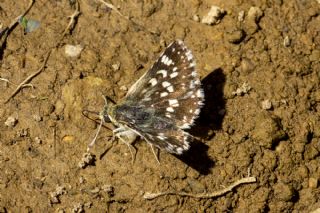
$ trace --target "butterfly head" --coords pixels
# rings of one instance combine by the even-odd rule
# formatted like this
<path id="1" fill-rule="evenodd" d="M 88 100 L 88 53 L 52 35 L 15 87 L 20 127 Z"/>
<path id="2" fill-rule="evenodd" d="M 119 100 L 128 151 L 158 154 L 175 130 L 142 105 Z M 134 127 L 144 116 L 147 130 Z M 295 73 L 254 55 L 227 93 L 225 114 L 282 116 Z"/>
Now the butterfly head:
<path id="1" fill-rule="evenodd" d="M 115 111 L 116 103 L 110 98 L 106 96 L 105 98 L 104 96 L 105 101 L 105 105 L 103 109 L 100 114 L 101 119 L 105 122 L 108 123 L 113 122 L 111 123 L 116 123 L 116 120 L 114 119 L 115 115 Z"/>

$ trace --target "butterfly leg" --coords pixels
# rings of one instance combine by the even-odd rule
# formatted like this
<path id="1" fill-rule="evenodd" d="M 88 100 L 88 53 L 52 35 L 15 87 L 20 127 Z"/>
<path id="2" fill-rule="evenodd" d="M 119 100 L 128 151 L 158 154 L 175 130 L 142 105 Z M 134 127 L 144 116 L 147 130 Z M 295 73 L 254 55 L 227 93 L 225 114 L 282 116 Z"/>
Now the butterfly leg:
<path id="1" fill-rule="evenodd" d="M 135 150 L 136 153 L 136 149 L 130 144 L 133 143 L 136 139 L 137 135 L 131 130 L 125 127 L 120 127 L 114 130 L 113 129 L 114 139 L 115 137 L 119 138 L 120 141 L 127 145 L 131 154 L 132 158 L 132 163 L 134 162 L 135 158 L 135 156 L 132 151 L 132 146 Z"/>
<path id="2" fill-rule="evenodd" d="M 159 165 L 160 165 L 159 156 L 158 157 L 159 151 L 159 149 L 156 150 L 158 151 L 156 155 L 154 148 L 154 147 L 150 142 L 149 144 L 154 155 Z"/>

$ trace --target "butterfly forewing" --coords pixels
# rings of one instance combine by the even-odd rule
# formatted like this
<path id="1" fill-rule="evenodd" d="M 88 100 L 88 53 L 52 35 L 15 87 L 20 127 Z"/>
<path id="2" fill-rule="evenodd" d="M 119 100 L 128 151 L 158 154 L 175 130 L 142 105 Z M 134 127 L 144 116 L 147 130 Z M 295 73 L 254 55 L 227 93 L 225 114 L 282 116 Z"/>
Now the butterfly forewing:
<path id="1" fill-rule="evenodd" d="M 150 114 L 149 118 L 142 122 L 138 123 L 134 119 L 138 119 L 135 113 L 129 117 L 130 113 L 118 112 L 123 115 L 117 122 L 123 123 L 136 132 L 150 143 L 160 148 L 163 148 L 172 153 L 181 154 L 183 150 L 187 150 L 189 147 L 188 141 L 191 136 L 183 130 L 188 128 L 193 124 L 194 120 L 198 115 L 204 98 L 199 78 L 195 68 L 195 62 L 191 51 L 187 49 L 182 41 L 178 40 L 169 45 L 168 47 L 154 64 L 151 69 L 144 74 L 129 90 L 125 98 L 121 104 L 126 106 L 133 107 L 132 111 L 139 109 Z"/>

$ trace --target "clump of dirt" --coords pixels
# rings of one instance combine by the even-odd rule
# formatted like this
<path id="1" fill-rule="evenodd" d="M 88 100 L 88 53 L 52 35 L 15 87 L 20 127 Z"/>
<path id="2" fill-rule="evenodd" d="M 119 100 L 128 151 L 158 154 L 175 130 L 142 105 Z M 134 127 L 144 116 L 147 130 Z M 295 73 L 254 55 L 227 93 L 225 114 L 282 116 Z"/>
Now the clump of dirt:
<path id="1" fill-rule="evenodd" d="M 20 24 L 8 31 L 1 50 L 0 87 L 2 92 L 0 109 L 0 212 L 41 212 L 46 211 L 69 212 L 102 212 L 138 212 L 143 210 L 173 212 L 222 212 L 227 211 L 250 212 L 312 212 L 320 209 L 320 71 L 320 6 L 319 1 L 234 1 L 171 1 L 113 1 L 114 9 L 100 1 L 36 1 L 24 17 L 41 22 L 40 27 L 27 34 Z M 160 166 L 148 144 L 141 140 L 134 144 L 137 150 L 133 164 L 129 148 L 124 144 L 111 141 L 112 132 L 107 128 L 102 129 L 92 150 L 95 161 L 79 167 L 88 145 L 94 136 L 98 123 L 83 116 L 83 110 L 101 112 L 105 103 L 102 97 L 106 95 L 118 102 L 124 97 L 129 87 L 147 71 L 167 45 L 176 39 L 182 39 L 196 58 L 198 72 L 201 77 L 206 100 L 196 124 L 190 131 L 196 138 L 189 152 L 182 156 L 176 156 L 160 151 Z M 144 200 L 143 195 L 147 192 L 159 192 L 172 191 L 192 193 L 207 193 L 218 190 L 248 175 L 249 170 L 250 175 L 256 177 L 257 182 L 243 185 L 220 197 L 204 199 L 167 195 L 151 200 Z M 0 11 L 0 19 L 2 30 L 7 26 L 28 7 L 28 1 L 2 1 Z M 208 13 L 214 5 L 225 12 L 214 25 L 210 26 L 200 22 Z M 45 61 L 45 68 L 5 103 L 17 86 L 40 68 Z M 68 17 L 76 12 L 77 2 L 81 12 L 66 35 L 62 36 L 69 22 Z M 67 45 L 78 46 L 82 49 L 71 57 L 64 52 Z M 46 54 L 52 50 L 46 63 Z"/>

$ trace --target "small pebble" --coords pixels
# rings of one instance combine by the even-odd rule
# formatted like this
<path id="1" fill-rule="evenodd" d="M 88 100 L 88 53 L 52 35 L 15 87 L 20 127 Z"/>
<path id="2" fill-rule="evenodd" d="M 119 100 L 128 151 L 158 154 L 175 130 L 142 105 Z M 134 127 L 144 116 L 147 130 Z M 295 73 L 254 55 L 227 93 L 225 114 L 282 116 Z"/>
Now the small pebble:
<path id="1" fill-rule="evenodd" d="M 109 197 L 113 197 L 114 195 L 114 187 L 108 184 L 107 184 L 103 186 L 102 185 L 102 190 L 107 193 Z"/>
<path id="2" fill-rule="evenodd" d="M 198 22 L 200 22 L 200 17 L 198 15 L 194 15 L 193 17 L 193 21 Z"/>
<path id="3" fill-rule="evenodd" d="M 5 125 L 9 127 L 13 127 L 17 124 L 18 120 L 17 118 L 13 116 L 9 116 L 5 122 Z"/>
<path id="4" fill-rule="evenodd" d="M 245 12 L 244 11 L 240 11 L 238 14 L 238 20 L 239 22 L 243 22 L 245 17 Z"/>
<path id="5" fill-rule="evenodd" d="M 263 15 L 263 11 L 258 7 L 251 7 L 248 12 L 248 19 L 253 20 L 257 23 L 262 16 Z"/>
<path id="6" fill-rule="evenodd" d="M 318 179 L 316 178 L 309 178 L 309 188 L 313 188 L 314 189 L 318 187 Z"/>
<path id="7" fill-rule="evenodd" d="M 95 188 L 89 191 L 94 194 L 101 192 L 100 191 L 99 187 L 95 187 Z"/>
<path id="8" fill-rule="evenodd" d="M 211 8 L 207 15 L 206 15 L 203 17 L 201 22 L 204 24 L 211 25 L 220 23 L 220 22 L 222 18 L 226 12 L 226 11 L 217 6 L 211 6 Z"/>
<path id="9" fill-rule="evenodd" d="M 52 204 L 56 204 L 60 203 L 59 197 L 64 194 L 66 194 L 66 190 L 64 186 L 58 186 L 55 191 L 50 193 L 50 203 Z"/>
<path id="10" fill-rule="evenodd" d="M 42 121 L 42 117 L 38 114 L 34 114 L 36 115 L 33 115 L 33 119 L 38 122 Z"/>
<path id="11" fill-rule="evenodd" d="M 83 204 L 79 203 L 75 203 L 77 204 L 74 204 L 74 206 L 72 210 L 73 213 L 79 213 L 84 212 L 84 210 L 83 206 L 84 208 Z"/>
<path id="12" fill-rule="evenodd" d="M 84 205 L 84 207 L 89 208 L 91 208 L 93 204 L 91 203 L 93 202 L 86 202 Z"/>
<path id="13" fill-rule="evenodd" d="M 233 31 L 234 32 L 228 34 L 228 40 L 229 42 L 234 44 L 238 44 L 242 41 L 245 36 L 245 32 L 242 30 L 237 30 Z"/>
<path id="14" fill-rule="evenodd" d="M 121 66 L 120 62 L 116 62 L 118 63 L 112 64 L 112 67 L 113 71 L 118 71 L 120 68 L 120 64 Z"/>
<path id="15" fill-rule="evenodd" d="M 65 45 L 65 54 L 70 57 L 75 57 L 79 56 L 83 49 L 83 46 L 81 45 L 72 45 L 69 44 Z"/>
<path id="16" fill-rule="evenodd" d="M 289 47 L 291 43 L 291 41 L 289 37 L 287 36 L 285 36 L 283 43 L 283 44 L 285 47 Z"/>
<path id="17" fill-rule="evenodd" d="M 85 182 L 85 179 L 82 177 L 79 178 L 79 183 L 82 184 Z"/>
<path id="18" fill-rule="evenodd" d="M 89 165 L 93 165 L 95 161 L 95 155 L 94 155 L 89 152 L 85 152 L 87 153 L 84 153 L 82 158 L 80 162 L 78 163 L 78 167 L 83 169 L 87 166 Z"/>
<path id="19" fill-rule="evenodd" d="M 272 102 L 268 99 L 263 101 L 262 100 L 261 105 L 262 109 L 266 110 L 270 110 L 272 107 Z"/>
<path id="20" fill-rule="evenodd" d="M 237 90 L 231 93 L 234 95 L 236 95 L 240 96 L 246 94 L 252 89 L 250 85 L 249 84 L 245 82 L 246 83 L 243 83 L 241 87 L 237 88 Z"/>
<path id="21" fill-rule="evenodd" d="M 38 144 L 42 144 L 42 140 L 38 137 L 35 137 L 34 141 Z"/>
<path id="22" fill-rule="evenodd" d="M 124 85 L 120 87 L 120 90 L 124 91 L 128 91 L 128 88 Z"/>
<path id="23" fill-rule="evenodd" d="M 71 143 L 75 141 L 75 136 L 71 135 L 65 135 L 62 139 L 63 142 Z"/>
<path id="24" fill-rule="evenodd" d="M 27 137 L 29 134 L 29 130 L 27 129 L 21 129 L 17 131 L 17 136 L 20 137 Z"/>

